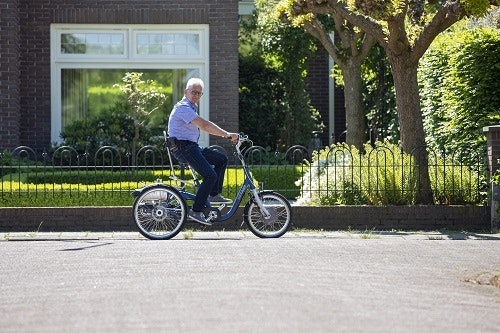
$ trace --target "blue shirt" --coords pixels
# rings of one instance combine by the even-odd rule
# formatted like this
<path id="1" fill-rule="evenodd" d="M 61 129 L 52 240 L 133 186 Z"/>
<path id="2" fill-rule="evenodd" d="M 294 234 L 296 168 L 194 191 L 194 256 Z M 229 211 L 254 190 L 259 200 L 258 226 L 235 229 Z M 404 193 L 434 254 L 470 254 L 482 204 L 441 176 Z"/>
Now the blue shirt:
<path id="1" fill-rule="evenodd" d="M 168 133 L 169 137 L 176 138 L 179 140 L 188 140 L 194 142 L 198 142 L 199 136 L 199 129 L 196 125 L 191 122 L 198 117 L 198 112 L 197 114 L 198 107 L 196 104 L 192 104 L 186 96 L 182 100 L 175 104 L 169 118 L 168 127 Z"/>

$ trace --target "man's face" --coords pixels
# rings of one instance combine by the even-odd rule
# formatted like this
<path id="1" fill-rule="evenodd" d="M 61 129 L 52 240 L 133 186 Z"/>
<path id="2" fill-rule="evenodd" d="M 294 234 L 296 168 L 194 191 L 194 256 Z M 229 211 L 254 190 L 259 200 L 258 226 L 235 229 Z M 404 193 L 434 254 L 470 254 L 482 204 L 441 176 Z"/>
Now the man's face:
<path id="1" fill-rule="evenodd" d="M 185 90 L 185 94 L 190 101 L 194 104 L 197 104 L 198 102 L 201 98 L 203 94 L 202 87 L 199 85 L 194 85 L 190 88 L 192 89 L 187 89 Z"/>

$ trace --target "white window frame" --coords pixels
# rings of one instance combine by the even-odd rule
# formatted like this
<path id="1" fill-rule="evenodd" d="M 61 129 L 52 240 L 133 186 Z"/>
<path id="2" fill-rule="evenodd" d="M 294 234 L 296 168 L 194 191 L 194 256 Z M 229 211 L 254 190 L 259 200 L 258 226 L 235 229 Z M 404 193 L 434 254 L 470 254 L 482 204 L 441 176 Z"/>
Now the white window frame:
<path id="1" fill-rule="evenodd" d="M 95 68 L 99 69 L 114 68 L 135 69 L 139 68 L 150 69 L 179 69 L 190 68 L 198 70 L 200 78 L 205 82 L 204 96 L 200 101 L 200 116 L 209 120 L 209 83 L 209 26 L 205 24 L 167 24 L 145 25 L 75 24 L 51 24 L 51 141 L 57 143 L 61 142 L 60 133 L 62 129 L 61 82 L 61 73 L 63 69 L 76 68 Z M 135 39 L 136 35 L 143 32 L 160 33 L 177 33 L 198 34 L 200 51 L 199 55 L 178 56 L 172 55 L 151 55 L 143 56 L 137 55 Z M 70 54 L 61 52 L 61 37 L 62 33 L 124 33 L 124 54 L 120 55 Z M 200 145 L 209 145 L 209 134 L 202 131 L 200 137 Z"/>

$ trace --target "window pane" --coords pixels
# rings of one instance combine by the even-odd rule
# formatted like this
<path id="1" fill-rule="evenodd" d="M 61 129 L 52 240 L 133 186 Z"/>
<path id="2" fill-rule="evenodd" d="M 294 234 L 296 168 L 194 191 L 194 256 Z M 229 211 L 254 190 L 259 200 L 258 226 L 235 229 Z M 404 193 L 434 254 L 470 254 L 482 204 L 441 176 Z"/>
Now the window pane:
<path id="1" fill-rule="evenodd" d="M 198 34 L 177 33 L 138 33 L 136 36 L 136 51 L 138 55 L 160 55 L 183 56 L 189 55 L 192 56 L 197 56 L 201 55 L 199 36 Z"/>
<path id="2" fill-rule="evenodd" d="M 61 53 L 70 54 L 109 55 L 123 55 L 125 50 L 124 45 L 124 35 L 121 33 L 63 33 L 61 36 Z"/>
<path id="3" fill-rule="evenodd" d="M 165 124 L 175 102 L 182 98 L 185 84 L 189 77 L 199 77 L 199 71 L 195 69 L 62 69 L 61 95 L 62 115 L 62 129 L 77 120 L 81 120 L 88 117 L 95 118 L 106 112 L 119 112 L 124 110 L 125 99 L 118 88 L 112 87 L 116 83 L 122 83 L 122 79 L 127 72 L 143 72 L 142 80 L 155 80 L 166 96 L 166 102 L 162 107 L 151 114 L 151 124 L 160 125 Z"/>

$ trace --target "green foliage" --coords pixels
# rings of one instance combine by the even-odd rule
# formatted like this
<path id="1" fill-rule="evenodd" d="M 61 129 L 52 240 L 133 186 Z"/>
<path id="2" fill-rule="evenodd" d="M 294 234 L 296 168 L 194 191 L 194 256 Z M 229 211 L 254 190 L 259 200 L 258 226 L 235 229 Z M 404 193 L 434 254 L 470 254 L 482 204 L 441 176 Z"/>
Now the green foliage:
<path id="1" fill-rule="evenodd" d="M 251 42 L 242 41 L 246 44 L 256 45 L 252 52 L 243 56 L 250 56 L 254 58 L 241 58 L 243 64 L 251 64 L 255 70 L 262 69 L 258 72 L 246 73 L 247 80 L 240 87 L 240 92 L 247 94 L 244 107 L 252 107 L 251 111 L 240 107 L 240 123 L 244 124 L 247 113 L 251 112 L 255 114 L 257 119 L 261 119 L 260 126 L 272 124 L 273 128 L 277 128 L 277 141 L 270 143 L 271 138 L 267 137 L 265 146 L 290 146 L 294 144 L 307 144 L 310 140 L 312 131 L 324 129 L 318 111 L 312 107 L 305 85 L 305 78 L 307 71 L 307 58 L 315 49 L 312 37 L 305 33 L 302 29 L 281 23 L 274 15 L 274 7 L 278 1 L 270 0 L 261 0 L 256 2 L 257 11 L 256 22 L 246 25 L 241 29 L 248 29 L 252 32 L 241 33 L 240 38 L 252 38 Z M 251 94 L 268 88 L 271 92 L 262 96 L 252 95 L 254 99 L 262 102 L 254 102 L 248 103 Z M 271 111 L 270 118 L 264 115 Z M 262 119 L 272 121 L 263 123 Z M 240 74 L 240 78 L 246 77 Z M 275 126 L 276 122 L 280 126 Z"/>
<path id="2" fill-rule="evenodd" d="M 488 0 L 464 0 L 466 1 L 461 1 L 463 4 L 467 15 L 472 16 L 480 17 L 483 16 L 490 7 L 490 1 Z"/>
<path id="3" fill-rule="evenodd" d="M 256 183 L 263 189 L 272 189 L 291 199 L 299 197 L 298 204 L 309 205 L 361 205 L 412 204 L 415 196 L 415 171 L 410 156 L 401 152 L 399 146 L 388 144 L 365 147 L 366 154 L 361 154 L 355 148 L 340 144 L 336 144 L 315 154 L 311 163 L 300 165 L 251 165 L 251 171 Z M 144 185 L 153 183 L 160 179 L 164 182 L 178 187 L 182 184 L 169 179 L 170 171 L 161 169 L 155 170 L 122 170 L 112 171 L 89 169 L 75 170 L 71 171 L 58 168 L 48 169 L 18 169 L 17 173 L 6 175 L 1 168 L 3 178 L 0 182 L 0 207 L 10 207 L 104 206 L 130 206 L 132 202 L 131 191 Z M 474 169 L 461 165 L 454 159 L 431 155 L 429 161 L 432 186 L 436 204 L 484 204 L 485 188 L 482 193 L 477 187 L 486 182 L 479 182 L 482 169 L 479 165 Z M 228 168 L 223 189 L 224 196 L 234 198 L 245 176 L 241 168 Z M 186 190 L 193 191 L 192 183 L 187 183 Z M 184 178 L 190 181 L 191 175 L 185 171 Z M 176 169 L 175 174 L 179 178 L 182 172 Z"/>
<path id="4" fill-rule="evenodd" d="M 123 95 L 119 88 L 111 86 L 93 85 L 88 88 L 88 117 L 94 118 L 102 113 L 107 111 L 110 107 L 120 102 L 123 102 Z"/>
<path id="5" fill-rule="evenodd" d="M 348 3 L 351 9 L 358 10 L 365 15 L 370 16 L 377 20 L 386 20 L 390 17 L 396 15 L 396 9 L 401 7 L 401 0 L 393 0 L 389 1 L 385 0 L 349 0 Z"/>
<path id="6" fill-rule="evenodd" d="M 429 164 L 435 166 L 430 174 L 431 181 L 433 185 L 433 194 L 437 203 L 444 204 L 475 204 L 483 202 L 486 198 L 486 188 L 479 190 L 481 170 L 473 170 L 468 166 L 464 165 L 460 165 L 458 161 L 452 157 L 444 158 L 430 155 Z"/>
<path id="7" fill-rule="evenodd" d="M 465 158 L 475 153 L 485 151 L 485 137 L 482 128 L 500 121 L 500 95 L 496 92 L 500 91 L 500 81 L 497 76 L 500 69 L 500 32 L 495 29 L 473 29 L 475 30 L 451 32 L 440 36 L 431 47 L 421 61 L 419 75 L 421 88 L 422 108 L 427 139 L 430 146 L 435 149 L 452 151 Z"/>
<path id="8" fill-rule="evenodd" d="M 303 173 L 303 169 L 301 166 L 285 165 L 267 165 L 265 166 L 252 166 L 251 171 L 253 176 L 258 183 L 262 185 L 262 189 L 267 190 L 274 190 L 289 198 L 296 198 L 300 193 L 300 188 L 296 183 L 301 177 Z"/>
<path id="9" fill-rule="evenodd" d="M 105 191 L 99 192 L 72 192 L 60 191 L 62 192 L 50 193 L 45 192 L 37 193 L 28 192 L 10 193 L 3 193 L 1 207 L 66 207 L 89 206 L 132 206 L 133 202 L 133 197 L 127 192 L 109 192 Z"/>
<path id="10" fill-rule="evenodd" d="M 366 110 L 366 115 L 369 130 L 372 131 L 370 136 L 372 140 L 386 140 L 392 142 L 398 142 L 400 137 L 398 120 L 396 106 L 396 97 L 394 87 L 394 82 L 390 66 L 384 51 L 379 44 L 375 44 L 371 49 L 369 54 L 361 64 L 361 73 L 363 82 L 362 93 L 364 110 Z M 335 84 L 339 86 L 344 86 L 342 71 L 336 63 L 332 70 L 332 75 L 335 79 Z"/>
<path id="11" fill-rule="evenodd" d="M 467 23 L 469 27 L 478 27 L 493 28 L 500 29 L 500 8 L 498 7 L 493 8 L 493 9 L 486 13 L 486 15 L 482 17 L 475 17 L 470 19 Z"/>
<path id="12" fill-rule="evenodd" d="M 394 143 L 399 141 L 399 131 L 395 97 L 394 84 L 389 62 L 382 48 L 377 43 L 371 50 L 369 55 L 362 64 L 363 90 L 363 102 L 364 106 L 367 111 L 368 127 L 372 132 L 370 137 L 377 141 L 387 140 Z"/>
<path id="13" fill-rule="evenodd" d="M 91 158 L 99 148 L 103 146 L 115 146 L 123 156 L 132 150 L 131 144 L 135 135 L 135 122 L 133 118 L 117 105 L 114 109 L 103 113 L 98 117 L 75 121 L 64 129 L 61 133 L 62 142 L 59 146 L 55 146 L 54 149 L 60 146 L 70 146 L 76 149 L 80 153 L 87 152 Z M 137 125 L 141 127 L 139 139 L 137 141 L 137 145 L 142 146 L 153 142 L 152 138 L 153 134 L 153 128 L 141 125 Z"/>
<path id="14" fill-rule="evenodd" d="M 284 165 L 289 163 L 286 159 L 285 153 L 280 152 L 275 150 L 273 151 L 269 146 L 265 148 L 261 146 L 253 146 L 250 150 L 246 150 L 244 153 L 246 162 L 250 165 Z"/>
<path id="15" fill-rule="evenodd" d="M 278 72 L 272 68 L 266 66 L 263 59 L 258 55 L 240 55 L 239 62 L 239 71 L 240 75 L 239 86 L 239 116 L 240 130 L 245 133 L 252 133 L 255 145 L 264 146 L 276 147 L 282 135 L 284 128 L 284 115 L 285 111 L 281 104 L 284 98 L 284 90 L 282 81 Z M 272 124 L 272 130 L 267 126 L 264 124 Z"/>
<path id="16" fill-rule="evenodd" d="M 11 177 L 17 173 L 21 168 L 27 172 L 34 170 L 39 166 L 43 164 L 34 160 L 35 156 L 16 156 L 11 152 L 6 150 L 0 153 L 0 180 L 5 177 Z"/>
<path id="17" fill-rule="evenodd" d="M 143 73 L 131 72 L 127 72 L 122 79 L 123 83 L 113 85 L 118 88 L 125 95 L 127 103 L 130 106 L 129 113 L 136 123 L 140 125 L 147 125 L 150 121 L 150 115 L 160 107 L 165 101 L 165 95 L 161 92 L 157 82 L 153 80 L 142 80 Z"/>
<path id="18" fill-rule="evenodd" d="M 4 177 L 0 182 L 0 207 L 44 207 L 93 206 L 132 206 L 133 199 L 130 194 L 132 190 L 155 182 L 159 179 L 173 186 L 180 186 L 180 183 L 169 179 L 170 174 L 169 170 L 118 171 L 114 172 L 99 170 L 63 171 L 45 170 L 41 173 L 25 172 L 19 172 L 13 177 Z M 293 198 L 299 194 L 299 188 L 293 184 L 301 175 L 301 167 L 291 166 L 267 166 L 252 166 L 252 171 L 257 183 L 262 184 L 264 189 L 271 189 L 276 190 L 289 198 Z M 234 199 L 244 178 L 243 168 L 228 168 L 223 189 L 223 195 Z M 185 171 L 183 179 L 192 180 L 190 173 Z M 185 190 L 194 191 L 192 183 L 188 182 Z M 175 170 L 175 175 L 181 178 L 181 170 Z"/>
<path id="19" fill-rule="evenodd" d="M 109 171 L 93 169 L 85 169 L 78 171 L 58 171 L 54 169 L 51 171 L 46 171 L 43 173 L 28 173 L 24 179 L 24 182 L 28 184 L 45 184 L 49 183 L 60 184 L 71 184 L 90 185 L 111 183 L 142 182 L 153 182 L 159 179 L 167 179 L 170 175 L 170 170 L 159 170 L 155 171 L 151 170 L 134 170 L 128 169 L 120 171 Z M 180 174 L 180 170 L 175 173 L 178 177 Z"/>
<path id="20" fill-rule="evenodd" d="M 0 154 L 0 165 L 3 166 L 11 166 L 15 165 L 15 162 L 12 156 L 12 155 L 9 151 L 5 151 L 1 153 Z"/>
<path id="21" fill-rule="evenodd" d="M 386 142 L 382 143 L 378 142 L 375 146 L 365 145 L 364 149 L 365 153 L 361 153 L 354 147 L 350 147 L 345 144 L 337 144 L 326 148 L 314 156 L 305 173 L 300 183 L 302 194 L 298 199 L 298 204 L 307 205 L 357 205 L 361 204 L 378 205 L 407 205 L 415 203 L 417 184 L 417 177 L 413 157 L 401 151 L 400 147 Z M 429 163 L 432 187 L 434 194 L 434 202 L 441 204 L 478 204 L 483 202 L 484 198 L 479 196 L 480 172 L 467 166 L 460 165 L 451 159 L 437 156 L 431 156 Z"/>
<path id="22" fill-rule="evenodd" d="M 393 204 L 409 204 L 413 202 L 414 192 L 414 183 L 407 173 L 402 172 L 402 166 L 409 161 L 410 157 L 400 151 L 398 146 L 387 143 L 374 148 L 370 145 L 364 145 L 364 154 L 354 147 L 350 147 L 343 142 L 326 148 L 314 156 L 309 169 L 302 182 L 302 190 L 305 195 L 297 200 L 302 204 L 312 205 L 333 204 L 370 204 L 374 205 Z"/>

